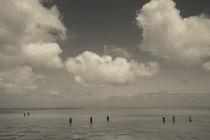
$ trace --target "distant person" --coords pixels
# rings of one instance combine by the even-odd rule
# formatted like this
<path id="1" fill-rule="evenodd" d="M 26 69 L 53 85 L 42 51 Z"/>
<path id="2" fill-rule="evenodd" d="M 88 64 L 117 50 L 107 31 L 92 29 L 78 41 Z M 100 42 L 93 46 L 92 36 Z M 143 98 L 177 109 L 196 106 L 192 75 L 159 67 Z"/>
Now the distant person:
<path id="1" fill-rule="evenodd" d="M 70 125 L 72 122 L 72 118 L 70 116 L 69 121 Z"/>
<path id="2" fill-rule="evenodd" d="M 190 114 L 188 118 L 190 123 L 191 121 L 192 123 L 192 119 Z"/>
<path id="3" fill-rule="evenodd" d="M 165 117 L 162 118 L 163 123 L 165 123 Z"/>
<path id="4" fill-rule="evenodd" d="M 107 122 L 109 122 L 110 117 L 107 115 L 106 120 L 107 118 Z"/>
<path id="5" fill-rule="evenodd" d="M 24 118 L 26 116 L 26 112 L 24 112 Z"/>
<path id="6" fill-rule="evenodd" d="M 90 120 L 91 125 L 93 122 L 93 117 L 91 115 Z"/>
<path id="7" fill-rule="evenodd" d="M 172 117 L 172 122 L 175 123 L 175 116 Z"/>
<path id="8" fill-rule="evenodd" d="M 29 116 L 30 114 L 28 111 L 27 115 Z"/>

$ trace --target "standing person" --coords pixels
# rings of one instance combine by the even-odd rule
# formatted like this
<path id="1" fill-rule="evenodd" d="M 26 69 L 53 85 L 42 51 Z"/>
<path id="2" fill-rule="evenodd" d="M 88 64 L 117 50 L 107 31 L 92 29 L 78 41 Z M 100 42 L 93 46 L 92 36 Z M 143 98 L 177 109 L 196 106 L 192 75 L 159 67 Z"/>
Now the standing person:
<path id="1" fill-rule="evenodd" d="M 70 125 L 72 122 L 72 118 L 70 116 L 69 121 Z"/>
<path id="2" fill-rule="evenodd" d="M 188 120 L 189 118 L 189 122 L 192 122 L 192 119 L 190 114 Z"/>
<path id="3" fill-rule="evenodd" d="M 165 117 L 162 118 L 163 124 L 165 124 Z"/>
<path id="4" fill-rule="evenodd" d="M 90 120 L 90 124 L 94 123 L 93 122 L 93 117 L 91 115 Z"/>
<path id="5" fill-rule="evenodd" d="M 30 114 L 28 111 L 27 115 L 29 116 Z"/>
<path id="6" fill-rule="evenodd" d="M 24 112 L 24 118 L 26 116 L 26 112 Z"/>
<path id="7" fill-rule="evenodd" d="M 173 116 L 172 121 L 174 124 L 175 122 L 175 116 Z"/>
<path id="8" fill-rule="evenodd" d="M 107 114 L 106 120 L 107 118 L 107 122 L 109 122 L 109 118 L 110 118 Z"/>

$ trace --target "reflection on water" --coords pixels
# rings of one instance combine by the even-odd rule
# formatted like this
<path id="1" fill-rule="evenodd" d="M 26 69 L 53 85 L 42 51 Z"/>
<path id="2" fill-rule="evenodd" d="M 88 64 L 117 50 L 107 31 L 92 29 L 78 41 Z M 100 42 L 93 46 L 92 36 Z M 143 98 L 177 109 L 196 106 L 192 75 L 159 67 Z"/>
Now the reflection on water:
<path id="1" fill-rule="evenodd" d="M 58 109 L 54 109 L 8 110 L 0 110 L 0 139 L 8 140 L 13 139 L 43 139 L 48 140 L 52 139 L 93 140 L 113 140 L 111 139 L 120 140 L 145 140 L 149 139 L 160 140 L 181 140 L 179 139 L 189 140 L 196 139 L 209 140 L 210 134 L 210 108 L 147 108 L 90 108 Z M 30 111 L 30 117 L 24 117 L 24 112 Z M 190 124 L 188 118 L 190 114 L 192 117 L 192 121 Z M 93 123 L 90 125 L 90 116 L 93 116 Z M 173 116 L 176 116 L 176 123 L 173 123 Z M 69 123 L 69 117 L 72 117 L 72 124 Z M 110 119 L 107 123 L 107 114 L 109 114 Z M 165 118 L 164 126 L 162 120 L 163 115 Z"/>

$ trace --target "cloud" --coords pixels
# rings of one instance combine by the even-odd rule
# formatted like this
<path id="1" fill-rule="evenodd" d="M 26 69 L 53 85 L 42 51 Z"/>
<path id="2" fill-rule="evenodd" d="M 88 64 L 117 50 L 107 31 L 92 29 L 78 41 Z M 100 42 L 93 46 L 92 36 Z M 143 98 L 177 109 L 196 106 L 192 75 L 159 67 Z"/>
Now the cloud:
<path id="1" fill-rule="evenodd" d="M 86 51 L 81 54 L 80 54 L 76 57 L 73 58 L 71 57 L 66 61 L 65 65 L 68 71 L 68 72 L 72 73 L 75 77 L 75 81 L 83 85 L 90 86 L 104 85 L 111 84 L 121 84 L 128 83 L 134 81 L 136 77 L 152 76 L 153 75 L 157 73 L 159 69 L 159 65 L 155 62 L 143 63 L 139 63 L 133 60 L 132 60 L 128 62 L 125 58 L 119 57 L 112 59 L 112 57 L 108 55 L 100 56 L 95 53 L 88 51 Z"/>
<path id="2" fill-rule="evenodd" d="M 61 20 L 61 16 L 56 6 L 52 6 L 51 8 L 47 8 L 42 5 L 40 0 L 7 0 L 5 1 L 0 1 L 0 69 L 0 86 L 2 93 L 12 93 L 23 94 L 36 89 L 40 86 L 35 82 L 45 77 L 32 71 L 35 69 L 33 68 L 38 67 L 50 69 L 58 69 L 63 67 L 63 63 L 60 57 L 62 50 L 57 42 L 66 39 L 66 34 L 67 30 Z"/>
<path id="3" fill-rule="evenodd" d="M 41 4 L 39 0 L 21 0 L 17 1 L 13 0 L 9 0 L 5 1 L 0 1 L 0 52 L 0 60 L 1 64 L 10 65 L 29 64 L 32 66 L 42 66 L 50 68 L 62 68 L 62 62 L 59 55 L 62 51 L 56 41 L 65 39 L 67 30 L 61 21 L 60 14 L 56 6 L 54 6 L 49 9 L 45 7 Z"/>
<path id="4" fill-rule="evenodd" d="M 205 70 L 210 71 L 210 62 L 208 61 L 209 62 L 205 62 L 202 66 Z"/>
<path id="5" fill-rule="evenodd" d="M 183 79 L 180 81 L 187 85 L 191 85 L 192 84 L 188 81 Z"/>
<path id="6" fill-rule="evenodd" d="M 1 71 L 0 74 L 0 85 L 1 91 L 3 90 L 7 92 L 8 93 L 17 93 L 21 94 L 26 93 L 23 91 L 34 90 L 37 88 L 36 81 L 36 80 L 44 78 L 44 76 L 40 74 L 36 74 L 33 72 L 31 67 L 25 65 L 23 66 L 16 66 L 14 69 Z"/>
<path id="7" fill-rule="evenodd" d="M 104 48 L 104 53 L 105 55 L 109 55 L 113 57 L 120 57 L 131 58 L 131 54 L 129 53 L 128 52 L 126 48 L 121 48 L 114 45 L 108 45 L 110 46 L 105 45 Z"/>
<path id="8" fill-rule="evenodd" d="M 27 46 L 23 47 L 23 55 L 25 56 L 29 63 L 35 66 L 41 67 L 52 68 L 59 68 L 63 67 L 63 65 L 62 61 L 59 56 L 60 53 L 62 53 L 62 51 L 60 47 L 59 47 L 57 43 L 37 43 L 35 44 L 30 44 Z"/>
<path id="9" fill-rule="evenodd" d="M 150 2 L 144 5 L 137 15 L 136 19 L 139 28 L 143 29 L 143 35 L 142 33 L 143 39 L 140 45 L 140 49 L 144 51 L 150 52 L 152 55 L 161 57 L 170 62 L 175 62 L 187 64 L 191 65 L 198 64 L 202 63 L 204 58 L 210 57 L 210 19 L 203 15 L 193 16 L 186 18 L 180 17 L 180 11 L 175 8 L 175 3 L 171 0 L 151 0 Z"/>
<path id="10" fill-rule="evenodd" d="M 49 95 L 52 96 L 56 96 L 56 97 L 66 94 L 66 91 L 64 90 L 51 90 L 50 92 L 49 90 Z"/>

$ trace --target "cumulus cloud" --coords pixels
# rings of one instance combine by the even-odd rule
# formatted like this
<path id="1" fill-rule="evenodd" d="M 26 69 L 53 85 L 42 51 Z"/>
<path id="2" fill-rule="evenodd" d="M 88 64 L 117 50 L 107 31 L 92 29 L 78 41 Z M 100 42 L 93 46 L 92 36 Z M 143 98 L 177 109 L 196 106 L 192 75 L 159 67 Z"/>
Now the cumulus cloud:
<path id="1" fill-rule="evenodd" d="M 210 19 L 203 15 L 193 16 L 186 18 L 180 17 L 180 11 L 176 9 L 175 4 L 172 0 L 151 0 L 150 2 L 144 5 L 137 15 L 136 19 L 139 27 L 143 30 L 143 39 L 140 45 L 141 50 L 150 52 L 153 55 L 161 57 L 170 62 L 177 62 L 187 64 L 199 64 L 203 62 L 203 59 L 210 56 Z"/>
<path id="2" fill-rule="evenodd" d="M 0 84 L 1 94 L 5 93 L 12 93 L 25 94 L 29 91 L 37 89 L 38 84 L 35 82 L 45 77 L 40 74 L 33 72 L 34 67 L 40 67 L 50 69 L 57 69 L 63 67 L 63 63 L 60 57 L 62 50 L 57 42 L 65 39 L 67 30 L 63 24 L 61 20 L 61 16 L 56 6 L 52 6 L 51 8 L 47 8 L 42 5 L 40 0 L 0 0 L 0 69 Z"/>
<path id="3" fill-rule="evenodd" d="M 62 53 L 62 51 L 60 47 L 59 47 L 57 43 L 37 43 L 35 44 L 30 44 L 26 46 L 23 47 L 23 54 L 26 58 L 30 64 L 41 67 L 52 68 L 60 68 L 64 65 L 63 64 L 59 56 L 60 53 Z"/>
<path id="4" fill-rule="evenodd" d="M 157 72 L 159 68 L 158 64 L 155 62 L 143 63 L 139 63 L 133 60 L 132 60 L 128 62 L 125 58 L 119 57 L 112 59 L 112 57 L 108 55 L 100 56 L 95 53 L 88 51 L 86 51 L 81 54 L 80 54 L 76 57 L 72 58 L 71 56 L 66 62 L 65 65 L 68 71 L 68 72 L 72 73 L 75 77 L 75 81 L 83 85 L 89 86 L 96 85 L 117 84 L 122 84 L 134 81 L 137 76 L 143 77 L 144 76 L 151 76 L 157 73 Z"/>
<path id="5" fill-rule="evenodd" d="M 8 0 L 6 1 L 0 1 L 0 58 L 1 64 L 9 64 L 11 63 L 24 64 L 22 63 L 29 64 L 32 66 L 40 66 L 58 68 L 62 67 L 62 62 L 59 55 L 62 51 L 59 46 L 56 42 L 58 39 L 62 40 L 66 38 L 66 32 L 67 30 L 63 24 L 60 19 L 60 14 L 56 6 L 51 7 L 50 9 L 43 7 L 39 0 Z"/>
<path id="6" fill-rule="evenodd" d="M 205 62 L 202 66 L 205 70 L 210 71 L 210 62 L 208 61 L 209 62 Z"/>
<path id="7" fill-rule="evenodd" d="M 37 89 L 36 80 L 44 78 L 44 76 L 40 74 L 36 74 L 33 72 L 31 67 L 29 66 L 23 65 L 25 66 L 17 66 L 13 69 L 9 70 L 4 70 L 0 72 L 0 86 L 1 90 L 3 90 L 10 93 L 16 93 L 23 94 L 24 91 L 33 90 Z"/>
<path id="8" fill-rule="evenodd" d="M 110 46 L 106 45 L 104 47 L 104 54 L 109 55 L 113 57 L 120 57 L 131 58 L 131 54 L 128 52 L 126 48 L 122 48 L 118 47 L 115 45 L 108 45 Z"/>

